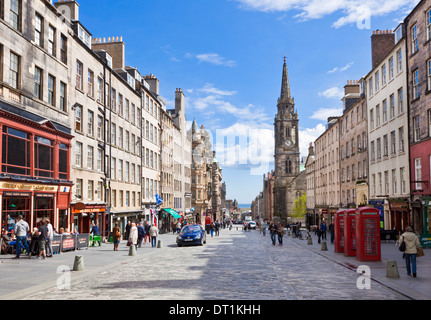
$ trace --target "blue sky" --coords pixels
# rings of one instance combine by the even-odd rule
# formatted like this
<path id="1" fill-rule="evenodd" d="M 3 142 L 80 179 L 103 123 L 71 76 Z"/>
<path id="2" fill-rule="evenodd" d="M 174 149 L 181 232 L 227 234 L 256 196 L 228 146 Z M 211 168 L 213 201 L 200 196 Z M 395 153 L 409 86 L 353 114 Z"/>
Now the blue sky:
<path id="1" fill-rule="evenodd" d="M 96 37 L 122 36 L 126 46 L 126 65 L 137 67 L 141 74 L 155 74 L 160 81 L 160 93 L 168 103 L 168 108 L 173 108 L 175 88 L 182 88 L 186 96 L 186 116 L 190 123 L 195 118 L 199 126 L 203 125 L 213 134 L 217 157 L 223 168 L 223 177 L 227 185 L 227 197 L 243 203 L 250 203 L 262 189 L 263 174 L 273 169 L 273 123 L 276 112 L 277 100 L 280 94 L 283 56 L 286 55 L 292 95 L 299 113 L 301 153 L 306 157 L 307 148 L 323 131 L 327 116 L 340 114 L 343 88 L 348 80 L 358 80 L 369 72 L 371 67 L 371 36 L 373 30 L 394 29 L 419 0 L 188 0 L 100 1 L 78 0 L 80 7 L 80 21 Z"/>

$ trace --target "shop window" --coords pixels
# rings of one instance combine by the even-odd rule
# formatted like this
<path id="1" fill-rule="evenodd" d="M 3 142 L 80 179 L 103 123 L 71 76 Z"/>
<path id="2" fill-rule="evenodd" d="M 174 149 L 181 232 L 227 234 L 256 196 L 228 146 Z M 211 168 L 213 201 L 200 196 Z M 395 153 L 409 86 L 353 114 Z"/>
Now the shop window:
<path id="1" fill-rule="evenodd" d="M 45 138 L 40 137 L 36 137 L 34 147 L 35 149 L 34 154 L 35 172 L 35 176 L 41 177 L 54 178 L 53 157 L 53 152 L 54 150 L 53 145 L 53 141 Z"/>
<path id="2" fill-rule="evenodd" d="M 35 195 L 35 200 L 33 220 L 34 226 L 39 227 L 41 223 L 42 220 L 46 219 L 50 219 L 50 221 L 55 221 L 53 220 L 54 216 L 54 209 L 53 205 L 54 195 L 46 194 Z"/>
<path id="3" fill-rule="evenodd" d="M 59 147 L 59 179 L 67 180 L 68 178 L 68 146 L 64 144 L 60 144 Z"/>
<path id="4" fill-rule="evenodd" d="M 31 174 L 30 165 L 30 134 L 11 128 L 3 127 L 2 148 L 2 172 L 12 174 L 25 175 L 29 176 Z"/>
<path id="5" fill-rule="evenodd" d="M 1 221 L 2 225 L 2 229 L 7 229 L 7 231 L 11 231 L 14 227 L 16 222 L 19 215 L 21 215 L 25 221 L 29 222 L 30 216 L 30 194 L 23 193 L 18 196 L 9 196 L 5 191 L 2 206 L 2 217 L 3 221 Z"/>

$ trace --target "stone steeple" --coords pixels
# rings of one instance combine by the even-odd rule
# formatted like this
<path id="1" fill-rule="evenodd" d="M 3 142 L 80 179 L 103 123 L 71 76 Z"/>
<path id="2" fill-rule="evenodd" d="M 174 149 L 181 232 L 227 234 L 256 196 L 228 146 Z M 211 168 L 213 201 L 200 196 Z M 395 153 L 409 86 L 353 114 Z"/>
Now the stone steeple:
<path id="1" fill-rule="evenodd" d="M 289 79 L 287 66 L 286 61 L 286 57 L 284 57 L 284 61 L 282 79 L 282 83 L 281 90 L 280 101 L 287 101 L 291 99 L 291 95 Z"/>

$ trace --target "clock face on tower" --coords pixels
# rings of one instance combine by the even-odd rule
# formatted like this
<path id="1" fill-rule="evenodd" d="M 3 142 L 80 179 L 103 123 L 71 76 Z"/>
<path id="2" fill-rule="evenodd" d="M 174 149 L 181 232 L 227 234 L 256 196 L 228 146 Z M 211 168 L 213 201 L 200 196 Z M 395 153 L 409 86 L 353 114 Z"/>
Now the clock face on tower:
<path id="1" fill-rule="evenodd" d="M 293 144 L 291 140 L 287 140 L 285 143 L 286 146 L 290 148 Z"/>

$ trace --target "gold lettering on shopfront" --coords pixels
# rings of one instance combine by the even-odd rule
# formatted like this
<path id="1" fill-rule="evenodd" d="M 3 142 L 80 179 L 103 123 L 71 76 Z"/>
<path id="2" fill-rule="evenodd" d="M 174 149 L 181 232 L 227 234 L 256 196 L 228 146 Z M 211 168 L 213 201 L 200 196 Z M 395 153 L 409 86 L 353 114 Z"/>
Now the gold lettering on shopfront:
<path id="1" fill-rule="evenodd" d="M 23 184 L 5 183 L 1 183 L 0 186 L 1 188 L 6 189 L 11 189 L 26 190 L 45 191 L 57 191 L 58 187 L 54 186 L 45 186 L 39 185 Z"/>

